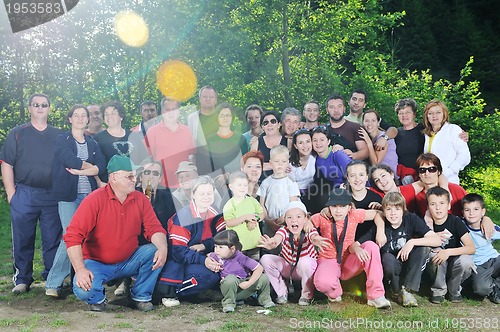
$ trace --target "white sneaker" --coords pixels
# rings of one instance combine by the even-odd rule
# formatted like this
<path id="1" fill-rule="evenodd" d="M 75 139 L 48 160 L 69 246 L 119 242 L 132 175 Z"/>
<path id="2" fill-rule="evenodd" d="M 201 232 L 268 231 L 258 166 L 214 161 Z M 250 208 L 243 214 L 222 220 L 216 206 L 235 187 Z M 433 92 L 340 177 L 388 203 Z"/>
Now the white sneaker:
<path id="1" fill-rule="evenodd" d="M 328 297 L 328 301 L 333 303 L 337 303 L 342 301 L 342 300 L 341 296 L 336 297 L 338 298 L 332 298 Z"/>
<path id="2" fill-rule="evenodd" d="M 180 305 L 180 301 L 176 298 L 162 298 L 162 304 L 167 307 L 172 307 Z"/>
<path id="3" fill-rule="evenodd" d="M 15 294 L 19 294 L 28 292 L 29 288 L 27 284 L 24 284 L 20 283 L 22 284 L 17 284 L 12 290 L 13 293 Z"/>
<path id="4" fill-rule="evenodd" d="M 302 297 L 298 300 L 298 305 L 301 306 L 309 306 L 312 302 L 313 299 L 309 299 Z"/>
<path id="5" fill-rule="evenodd" d="M 372 306 L 378 309 L 391 308 L 391 304 L 389 300 L 388 300 L 383 296 L 373 300 L 369 300 L 367 301 L 367 305 Z"/>
<path id="6" fill-rule="evenodd" d="M 45 294 L 48 296 L 56 298 L 59 298 L 59 293 L 57 289 L 52 289 L 48 288 L 47 290 L 46 288 Z"/>
<path id="7" fill-rule="evenodd" d="M 120 284 L 117 287 L 114 292 L 115 296 L 126 296 L 129 294 L 130 290 L 131 279 L 129 278 L 124 278 Z"/>
<path id="8" fill-rule="evenodd" d="M 276 298 L 276 303 L 279 304 L 286 304 L 288 302 L 287 295 L 282 295 L 284 296 L 280 296 Z"/>
<path id="9" fill-rule="evenodd" d="M 401 303 L 403 307 L 417 307 L 418 305 L 418 303 L 416 299 L 413 294 L 407 291 L 406 291 L 404 287 L 403 286 L 401 292 L 400 297 Z"/>

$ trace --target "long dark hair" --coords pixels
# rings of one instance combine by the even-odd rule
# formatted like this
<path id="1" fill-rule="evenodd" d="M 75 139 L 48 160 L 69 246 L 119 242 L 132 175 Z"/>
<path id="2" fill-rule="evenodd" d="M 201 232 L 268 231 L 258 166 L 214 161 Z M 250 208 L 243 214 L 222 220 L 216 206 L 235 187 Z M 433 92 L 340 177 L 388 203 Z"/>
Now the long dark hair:
<path id="1" fill-rule="evenodd" d="M 290 163 L 295 167 L 300 167 L 300 155 L 298 150 L 295 146 L 297 142 L 297 137 L 304 134 L 309 135 L 312 139 L 312 136 L 309 130 L 304 128 L 300 129 L 294 133 L 292 141 L 292 144 L 290 154 Z"/>

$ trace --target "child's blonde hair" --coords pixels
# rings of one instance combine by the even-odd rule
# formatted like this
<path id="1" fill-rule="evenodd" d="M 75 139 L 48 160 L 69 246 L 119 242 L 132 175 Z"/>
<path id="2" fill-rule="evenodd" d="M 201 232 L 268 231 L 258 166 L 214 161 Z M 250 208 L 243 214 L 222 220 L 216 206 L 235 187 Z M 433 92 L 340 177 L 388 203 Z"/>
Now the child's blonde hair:
<path id="1" fill-rule="evenodd" d="M 229 177 L 228 182 L 230 184 L 234 183 L 237 179 L 244 179 L 248 181 L 248 177 L 246 173 L 242 171 L 236 171 L 232 173 L 231 173 Z"/>
<path id="2" fill-rule="evenodd" d="M 270 158 L 278 154 L 286 154 L 287 158 L 289 158 L 289 151 L 287 147 L 282 145 L 278 145 L 274 147 L 270 150 Z"/>
<path id="3" fill-rule="evenodd" d="M 407 210 L 406 205 L 406 201 L 402 194 L 398 192 L 391 192 L 386 194 L 382 200 L 382 211 L 383 209 L 384 211 L 387 206 L 394 206 L 402 208 L 404 214 Z"/>

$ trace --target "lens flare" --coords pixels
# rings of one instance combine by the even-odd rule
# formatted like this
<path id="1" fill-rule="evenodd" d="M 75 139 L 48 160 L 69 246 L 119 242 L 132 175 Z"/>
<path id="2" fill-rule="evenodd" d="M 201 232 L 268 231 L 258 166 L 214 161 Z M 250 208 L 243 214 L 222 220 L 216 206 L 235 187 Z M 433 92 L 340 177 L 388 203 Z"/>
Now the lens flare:
<path id="1" fill-rule="evenodd" d="M 127 11 L 122 11 L 116 14 L 114 24 L 115 31 L 118 37 L 127 45 L 133 47 L 141 47 L 148 41 L 149 37 L 149 29 L 146 23 L 140 15 L 135 12 L 130 10 L 125 10 Z"/>
<path id="2" fill-rule="evenodd" d="M 197 78 L 192 68 L 184 62 L 179 60 L 168 60 L 159 67 L 156 74 L 157 85 L 162 94 L 167 97 L 183 102 L 191 98 L 196 91 L 197 85 Z"/>

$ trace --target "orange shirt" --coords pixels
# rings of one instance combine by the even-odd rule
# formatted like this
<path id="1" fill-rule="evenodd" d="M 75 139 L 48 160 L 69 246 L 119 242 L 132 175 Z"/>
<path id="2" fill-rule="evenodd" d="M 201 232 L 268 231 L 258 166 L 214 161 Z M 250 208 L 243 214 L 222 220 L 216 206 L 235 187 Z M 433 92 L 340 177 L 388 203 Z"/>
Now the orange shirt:
<path id="1" fill-rule="evenodd" d="M 337 259 L 337 251 L 333 240 L 333 225 L 332 220 L 325 218 L 319 212 L 311 217 L 311 220 L 316 228 L 318 229 L 321 236 L 328 239 L 329 247 L 319 252 L 319 258 L 332 259 Z M 357 225 L 365 221 L 366 211 L 363 209 L 353 209 L 348 212 L 348 222 L 345 237 L 342 248 L 342 258 L 345 257 L 347 249 L 354 241 Z M 344 220 L 334 222 L 336 227 L 338 239 L 340 239 L 344 226 Z"/>

